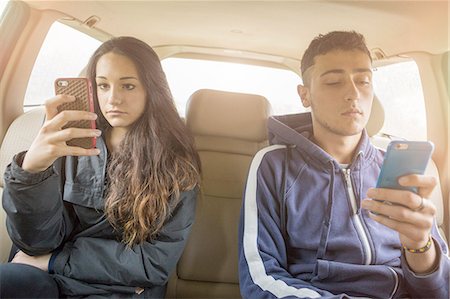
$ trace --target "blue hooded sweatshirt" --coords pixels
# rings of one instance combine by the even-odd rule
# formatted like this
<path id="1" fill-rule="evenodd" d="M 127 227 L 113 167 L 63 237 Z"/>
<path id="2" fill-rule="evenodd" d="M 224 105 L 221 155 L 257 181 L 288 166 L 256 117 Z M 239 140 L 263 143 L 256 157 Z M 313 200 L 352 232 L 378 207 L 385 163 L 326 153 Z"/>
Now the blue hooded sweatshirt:
<path id="1" fill-rule="evenodd" d="M 311 113 L 271 117 L 268 122 L 270 143 L 274 144 L 259 151 L 254 158 L 249 171 L 241 214 L 239 236 L 239 273 L 241 293 L 244 298 L 340 298 L 359 297 L 382 298 L 449 298 L 449 283 L 450 261 L 448 257 L 448 248 L 434 224 L 432 232 L 438 255 L 438 265 L 430 273 L 418 275 L 410 270 L 402 254 L 398 233 L 376 222 L 369 217 L 368 211 L 361 208 L 361 200 L 366 197 L 367 190 L 375 186 L 385 152 L 374 147 L 364 131 L 351 164 L 344 167 L 308 138 L 312 135 Z"/>

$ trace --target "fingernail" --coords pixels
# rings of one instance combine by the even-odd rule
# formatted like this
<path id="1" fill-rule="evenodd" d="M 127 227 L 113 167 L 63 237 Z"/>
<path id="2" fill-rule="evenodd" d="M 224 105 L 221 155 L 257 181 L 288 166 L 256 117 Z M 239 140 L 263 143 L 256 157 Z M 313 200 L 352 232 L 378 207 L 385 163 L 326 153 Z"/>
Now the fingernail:
<path id="1" fill-rule="evenodd" d="M 402 177 L 398 179 L 399 184 L 403 184 L 402 185 L 406 183 L 407 183 L 407 179 L 403 177 Z"/>
<path id="2" fill-rule="evenodd" d="M 371 211 L 370 210 L 368 214 L 370 218 L 375 219 L 377 216 L 377 214 L 375 214 Z"/>
<path id="3" fill-rule="evenodd" d="M 102 133 L 102 131 L 100 130 L 95 130 L 95 136 L 97 136 L 97 137 L 101 135 Z"/>
<path id="4" fill-rule="evenodd" d="M 95 113 L 91 113 L 90 115 L 90 119 L 95 120 L 97 119 L 97 115 Z"/>
<path id="5" fill-rule="evenodd" d="M 369 188 L 367 192 L 367 196 L 370 197 L 374 197 L 376 194 L 376 189 L 372 188 Z"/>
<path id="6" fill-rule="evenodd" d="M 364 199 L 361 203 L 361 206 L 366 209 L 368 209 L 368 208 L 372 207 L 372 201 L 368 199 Z"/>

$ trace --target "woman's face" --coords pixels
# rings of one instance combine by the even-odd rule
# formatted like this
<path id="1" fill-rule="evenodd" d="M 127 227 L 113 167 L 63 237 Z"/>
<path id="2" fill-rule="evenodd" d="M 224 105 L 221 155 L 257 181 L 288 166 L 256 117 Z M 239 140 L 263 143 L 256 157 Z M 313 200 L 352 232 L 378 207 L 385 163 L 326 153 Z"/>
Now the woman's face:
<path id="1" fill-rule="evenodd" d="M 100 109 L 104 117 L 113 128 L 129 130 L 130 126 L 143 114 L 146 104 L 146 91 L 139 78 L 137 70 L 133 62 L 126 56 L 110 52 L 100 57 L 96 66 L 96 73 L 97 95 Z"/>

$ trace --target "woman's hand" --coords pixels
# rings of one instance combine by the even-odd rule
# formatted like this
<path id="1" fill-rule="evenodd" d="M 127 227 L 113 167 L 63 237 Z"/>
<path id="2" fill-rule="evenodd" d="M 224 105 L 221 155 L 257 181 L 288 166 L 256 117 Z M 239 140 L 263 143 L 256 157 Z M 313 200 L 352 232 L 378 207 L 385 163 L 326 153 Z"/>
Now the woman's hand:
<path id="1" fill-rule="evenodd" d="M 362 207 L 378 214 L 370 213 L 370 217 L 376 221 L 398 232 L 400 240 L 403 246 L 412 249 L 418 249 L 426 246 L 429 240 L 436 212 L 436 208 L 432 202 L 427 199 L 431 194 L 437 183 L 436 177 L 423 175 L 410 175 L 399 178 L 399 183 L 404 186 L 413 186 L 418 187 L 418 194 L 409 191 L 378 188 L 373 188 L 368 190 L 367 195 L 370 199 L 365 199 L 362 203 Z M 430 249 L 423 253 L 414 253 L 406 252 L 406 256 L 408 263 L 412 270 L 418 273 L 426 272 L 434 266 L 436 257 L 436 253 L 433 241 Z M 383 202 L 371 200 L 376 199 Z"/>
<path id="2" fill-rule="evenodd" d="M 74 138 L 91 137 L 97 137 L 101 135 L 101 130 L 91 129 L 69 128 L 62 129 L 69 121 L 82 120 L 95 120 L 98 116 L 94 113 L 83 111 L 63 111 L 58 113 L 57 107 L 63 103 L 75 101 L 75 97 L 67 95 L 59 95 L 45 102 L 46 118 L 44 124 L 26 154 L 21 167 L 28 172 L 38 172 L 43 171 L 49 167 L 58 158 L 64 156 L 90 156 L 97 155 L 101 152 L 97 149 L 86 149 L 79 147 L 68 146 L 65 142 Z"/>
<path id="3" fill-rule="evenodd" d="M 11 263 L 18 263 L 25 264 L 36 267 L 46 272 L 48 272 L 48 265 L 51 255 L 52 254 L 48 254 L 37 256 L 30 256 L 21 251 L 18 251 L 12 260 Z"/>

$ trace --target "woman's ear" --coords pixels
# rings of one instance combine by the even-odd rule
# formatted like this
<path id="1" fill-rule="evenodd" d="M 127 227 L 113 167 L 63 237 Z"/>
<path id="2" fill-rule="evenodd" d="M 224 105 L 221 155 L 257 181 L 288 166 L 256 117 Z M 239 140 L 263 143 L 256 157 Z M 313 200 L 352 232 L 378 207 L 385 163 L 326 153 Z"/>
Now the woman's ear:
<path id="1" fill-rule="evenodd" d="M 306 87 L 302 85 L 298 85 L 297 87 L 297 91 L 299 95 L 303 105 L 306 108 L 310 107 L 311 103 L 310 102 L 310 95 L 308 87 Z"/>

